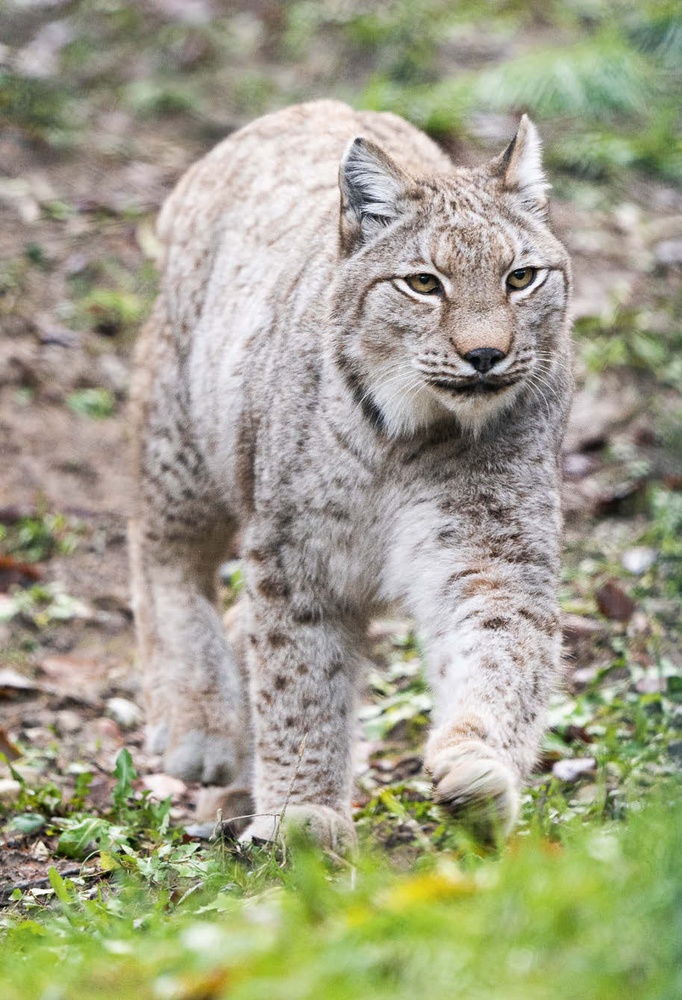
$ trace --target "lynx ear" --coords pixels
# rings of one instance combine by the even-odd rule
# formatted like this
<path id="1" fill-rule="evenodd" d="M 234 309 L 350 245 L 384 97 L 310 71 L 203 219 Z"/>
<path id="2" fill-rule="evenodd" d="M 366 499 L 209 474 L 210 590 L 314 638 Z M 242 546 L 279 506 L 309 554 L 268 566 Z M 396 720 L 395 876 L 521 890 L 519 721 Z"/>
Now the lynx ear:
<path id="1" fill-rule="evenodd" d="M 409 183 L 409 178 L 380 147 L 368 140 L 358 136 L 349 144 L 341 163 L 339 173 L 339 185 L 341 193 L 341 231 L 343 244 L 349 250 L 357 241 L 367 242 L 400 216 L 400 198 Z"/>
<path id="2" fill-rule="evenodd" d="M 531 120 L 524 114 L 521 119 L 516 135 L 504 152 L 491 163 L 490 167 L 492 175 L 501 178 L 505 189 L 517 193 L 524 208 L 542 217 L 546 216 L 548 205 L 547 191 L 550 186 L 546 179 L 542 165 L 542 145 L 537 129 Z"/>

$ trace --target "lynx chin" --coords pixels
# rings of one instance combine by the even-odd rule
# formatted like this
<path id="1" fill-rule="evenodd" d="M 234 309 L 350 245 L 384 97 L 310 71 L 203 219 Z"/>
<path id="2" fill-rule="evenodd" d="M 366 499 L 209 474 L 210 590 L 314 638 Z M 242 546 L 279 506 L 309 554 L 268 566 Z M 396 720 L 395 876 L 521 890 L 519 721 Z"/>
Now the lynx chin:
<path id="1" fill-rule="evenodd" d="M 572 279 L 566 251 L 547 227 L 547 185 L 536 127 L 524 116 L 507 150 L 475 170 L 455 166 L 426 136 L 395 115 L 354 111 L 340 103 L 323 100 L 268 115 L 232 135 L 186 172 L 162 210 L 158 228 L 165 250 L 160 296 L 139 342 L 133 392 L 136 509 L 130 527 L 134 604 L 147 704 L 150 744 L 171 774 L 223 788 L 223 814 L 253 816 L 243 837 L 272 839 L 283 814 L 331 847 L 351 846 L 352 740 L 356 691 L 367 657 L 367 623 L 396 604 L 412 618 L 423 639 L 436 709 L 424 756 L 436 801 L 492 831 L 508 832 L 517 814 L 520 787 L 536 760 L 547 704 L 559 672 L 560 638 L 556 591 L 561 526 L 559 452 L 572 390 L 570 333 L 567 312 Z M 216 568 L 237 548 L 243 559 L 245 589 L 228 638 L 215 603 Z"/>

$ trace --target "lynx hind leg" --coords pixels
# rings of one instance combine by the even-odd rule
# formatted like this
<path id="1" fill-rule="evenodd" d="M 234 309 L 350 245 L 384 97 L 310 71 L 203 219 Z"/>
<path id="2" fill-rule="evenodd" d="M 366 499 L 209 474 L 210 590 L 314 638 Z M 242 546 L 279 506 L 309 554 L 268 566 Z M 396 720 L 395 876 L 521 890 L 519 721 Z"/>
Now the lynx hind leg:
<path id="1" fill-rule="evenodd" d="M 135 608 L 148 718 L 148 740 L 151 751 L 164 754 L 164 769 L 180 778 L 227 786 L 248 770 L 250 754 L 250 728 L 245 689 L 214 604 L 212 560 L 202 558 L 197 548 L 157 539 L 155 534 L 138 523 L 131 532 Z"/>
<path id="2" fill-rule="evenodd" d="M 129 525 L 133 599 L 148 716 L 149 748 L 164 755 L 164 768 L 183 779 L 221 785 L 245 781 L 250 768 L 251 738 L 246 690 L 215 605 L 217 568 L 229 542 L 230 521 L 208 504 L 209 486 L 207 474 L 188 434 L 189 417 L 182 409 L 182 388 L 174 378 L 171 351 L 161 349 L 142 372 L 146 385 L 137 384 L 136 419 L 137 515 Z"/>

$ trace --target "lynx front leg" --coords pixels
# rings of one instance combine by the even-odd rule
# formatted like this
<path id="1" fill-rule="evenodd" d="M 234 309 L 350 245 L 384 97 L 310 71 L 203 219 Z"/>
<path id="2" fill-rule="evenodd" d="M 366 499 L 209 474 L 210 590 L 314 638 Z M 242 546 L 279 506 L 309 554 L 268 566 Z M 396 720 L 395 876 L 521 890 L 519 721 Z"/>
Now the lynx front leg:
<path id="1" fill-rule="evenodd" d="M 475 520 L 466 525 L 460 506 L 458 519 L 440 523 L 433 537 L 422 548 L 421 556 L 431 557 L 415 580 L 413 606 L 427 641 L 428 670 L 435 697 L 434 727 L 427 745 L 425 763 L 434 781 L 434 797 L 455 812 L 466 812 L 484 834 L 508 833 L 517 815 L 521 783 L 528 777 L 537 756 L 548 701 L 556 683 L 560 665 L 560 636 L 556 592 L 558 564 L 558 505 L 555 495 L 536 497 L 532 517 L 519 504 L 487 511 L 477 506 Z"/>
<path id="2" fill-rule="evenodd" d="M 351 752 L 355 682 L 358 661 L 357 632 L 347 623 L 322 614 L 314 602 L 292 595 L 275 560 L 254 553 L 247 565 L 249 671 L 251 679 L 255 749 L 254 787 L 256 817 L 244 836 L 248 839 L 273 840 L 280 831 L 280 824 L 302 826 L 319 842 L 338 851 L 352 847 L 355 839 L 350 810 L 352 773 Z"/>
<path id="3" fill-rule="evenodd" d="M 541 602 L 523 586 L 523 579 L 503 565 L 478 563 L 451 573 L 449 585 L 460 601 L 453 600 L 447 628 L 429 642 L 429 673 L 435 696 L 434 729 L 428 742 L 425 763 L 433 778 L 435 798 L 456 812 L 478 804 L 492 804 L 492 818 L 503 833 L 509 832 L 518 812 L 520 784 L 527 778 L 536 759 L 547 704 L 559 671 L 560 641 L 557 610 L 549 599 Z"/>

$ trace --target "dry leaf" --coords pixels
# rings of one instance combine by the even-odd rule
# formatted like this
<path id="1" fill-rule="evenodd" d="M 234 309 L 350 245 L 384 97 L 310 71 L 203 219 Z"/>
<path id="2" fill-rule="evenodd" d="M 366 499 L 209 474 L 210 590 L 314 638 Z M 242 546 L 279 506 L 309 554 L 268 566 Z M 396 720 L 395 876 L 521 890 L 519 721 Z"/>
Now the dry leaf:
<path id="1" fill-rule="evenodd" d="M 21 753 L 15 745 L 10 740 L 5 730 L 0 726 L 0 753 L 4 754 L 4 755 L 9 762 L 17 759 L 21 756 Z"/>
<path id="2" fill-rule="evenodd" d="M 608 581 L 598 589 L 595 595 L 599 610 L 604 616 L 614 621 L 627 622 L 632 616 L 636 608 L 636 604 L 620 586 L 613 581 Z"/>

